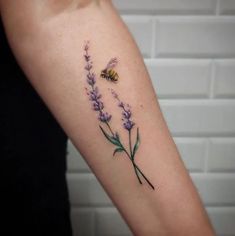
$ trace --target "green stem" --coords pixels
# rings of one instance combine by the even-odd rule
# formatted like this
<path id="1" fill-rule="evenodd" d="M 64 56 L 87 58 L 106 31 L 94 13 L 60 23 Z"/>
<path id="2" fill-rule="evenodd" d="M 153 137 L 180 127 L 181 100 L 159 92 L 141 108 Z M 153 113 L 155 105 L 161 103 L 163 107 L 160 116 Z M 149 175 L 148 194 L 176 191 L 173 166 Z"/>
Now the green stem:
<path id="1" fill-rule="evenodd" d="M 134 169 L 135 172 L 138 179 L 141 184 L 142 184 L 142 182 L 134 165 L 134 157 L 132 151 L 131 135 L 131 130 L 128 131 L 129 137 L 129 142 L 130 154 L 130 158 L 132 162 Z"/>
<path id="2" fill-rule="evenodd" d="M 143 177 L 151 187 L 154 191 L 155 188 L 148 179 L 139 168 L 133 161 L 133 164 L 138 171 L 140 172 Z"/>
<path id="3" fill-rule="evenodd" d="M 122 147 L 124 151 L 127 155 L 131 161 L 133 165 L 134 170 L 138 179 L 139 183 L 142 184 L 142 182 L 140 178 L 136 169 L 136 167 L 134 161 L 133 161 L 131 156 L 129 154 L 124 147 Z"/>
<path id="4" fill-rule="evenodd" d="M 155 188 L 154 187 L 148 179 L 143 173 L 140 169 L 135 163 L 132 156 L 130 155 L 121 143 L 120 144 L 124 151 L 131 161 L 135 171 L 137 177 L 140 184 L 142 184 L 142 182 L 138 174 L 137 169 L 142 176 L 147 182 L 151 187 L 154 191 Z M 114 136 L 114 133 L 111 128 L 109 124 L 107 123 L 109 122 L 105 122 L 105 123 L 109 129 L 113 136 Z M 129 143 L 131 144 L 131 142 Z M 129 146 L 131 147 L 131 145 Z M 130 136 L 130 133 L 129 134 Z M 130 142 L 130 139 L 129 140 Z"/>
<path id="5" fill-rule="evenodd" d="M 124 151 L 130 159 L 132 162 L 134 170 L 138 179 L 140 184 L 142 184 L 142 182 L 134 165 L 132 158 L 132 154 L 129 154 L 122 144 L 120 142 L 120 144 Z M 109 122 L 105 122 L 105 123 L 113 136 L 114 136 L 114 133 L 111 128 L 109 124 L 107 123 Z M 129 133 L 129 137 L 130 151 L 132 153 L 131 149 L 131 145 L 130 132 Z"/>
<path id="6" fill-rule="evenodd" d="M 129 145 L 130 151 L 130 155 L 133 159 L 132 150 L 131 137 L 131 130 L 128 131 L 129 135 Z"/>
<path id="7" fill-rule="evenodd" d="M 113 136 L 114 138 L 114 134 L 110 126 L 107 121 L 105 123 Z"/>

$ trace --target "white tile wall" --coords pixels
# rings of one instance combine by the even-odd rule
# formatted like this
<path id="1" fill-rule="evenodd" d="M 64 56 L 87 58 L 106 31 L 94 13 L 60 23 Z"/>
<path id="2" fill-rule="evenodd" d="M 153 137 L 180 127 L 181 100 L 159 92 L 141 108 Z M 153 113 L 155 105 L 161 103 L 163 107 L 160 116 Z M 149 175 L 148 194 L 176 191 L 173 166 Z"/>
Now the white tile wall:
<path id="1" fill-rule="evenodd" d="M 122 14 L 131 14 L 129 13 L 136 14 L 180 14 L 213 14 L 215 11 L 216 0 L 176 0 L 175 1 L 169 0 L 127 0 L 114 0 L 113 2 Z"/>
<path id="2" fill-rule="evenodd" d="M 177 59 L 146 59 L 145 62 L 148 68 L 154 86 L 156 91 L 159 98 L 205 98 L 209 97 L 210 86 L 211 68 L 211 60 Z"/>
<path id="3" fill-rule="evenodd" d="M 209 214 L 212 222 L 215 227 L 216 231 L 219 236 L 234 235 L 235 227 L 235 223 L 234 225 L 235 219 L 235 207 L 210 207 L 206 209 Z"/>
<path id="4" fill-rule="evenodd" d="M 207 151 L 207 144 L 206 139 L 202 138 L 174 138 L 174 140 L 177 146 L 180 153 L 181 157 L 183 160 L 185 165 L 190 172 L 203 172 L 205 168 L 206 159 Z"/>
<path id="5" fill-rule="evenodd" d="M 212 172 L 231 172 L 235 173 L 235 138 L 211 138 L 209 147 L 210 153 L 209 157 L 208 170 Z"/>
<path id="6" fill-rule="evenodd" d="M 156 31 L 156 50 L 155 52 L 158 57 L 189 57 L 198 58 L 202 57 L 209 58 L 231 57 L 235 57 L 235 19 L 232 17 L 198 17 L 194 16 L 186 17 L 177 17 L 160 17 L 155 19 L 159 22 Z"/>
<path id="7" fill-rule="evenodd" d="M 220 206 L 218 205 L 227 206 L 231 206 L 235 205 L 235 178 L 234 174 L 227 173 L 213 174 L 209 174 L 205 173 L 197 174 L 193 173 L 191 175 L 196 186 L 203 201 L 206 206 Z"/>
<path id="8" fill-rule="evenodd" d="M 69 139 L 68 144 L 68 160 L 67 164 L 68 172 L 71 173 L 85 173 L 90 171 L 89 167 L 78 151 Z"/>
<path id="9" fill-rule="evenodd" d="M 90 173 L 77 173 L 75 174 L 68 174 L 67 178 L 69 183 L 70 199 L 72 205 L 75 206 L 85 206 L 94 205 L 92 206 L 107 205 L 107 206 L 111 205 L 111 200 L 103 190 L 103 189 L 95 177 L 94 174 Z"/>
<path id="10" fill-rule="evenodd" d="M 215 62 L 215 87 L 214 92 L 216 97 L 221 98 L 231 98 L 231 97 L 235 98 L 235 78 L 234 80 L 235 74 L 235 60 L 233 59 L 229 60 L 219 60 Z"/>
<path id="11" fill-rule="evenodd" d="M 71 218 L 73 230 L 73 234 L 76 236 L 76 235 L 89 236 L 95 236 L 95 230 L 94 232 L 95 224 L 95 216 L 94 209 L 90 207 L 78 207 L 80 208 L 73 207 L 71 213 Z"/>
<path id="12" fill-rule="evenodd" d="M 173 135 L 178 136 L 226 136 L 226 135 L 230 136 L 235 135 L 235 100 L 217 100 L 209 99 L 207 100 L 160 100 L 160 104 L 164 115 L 170 129 Z"/>
<path id="13" fill-rule="evenodd" d="M 122 236 L 131 235 L 131 233 L 129 229 L 122 218 L 121 217 L 117 210 L 114 208 L 106 208 L 108 207 L 104 208 L 96 209 L 95 211 L 96 233 L 95 235 L 100 236 Z"/>
<path id="14" fill-rule="evenodd" d="M 218 236 L 235 236 L 235 0 L 114 0 L 114 4 L 118 8 L 139 46 L 152 79 L 153 85 L 157 93 L 163 113 L 185 164 L 190 173 L 193 180 L 205 205 Z M 75 236 L 123 236 L 132 235 L 128 227 L 95 177 L 86 163 L 70 141 L 68 147 L 68 179 L 72 211 L 72 222 Z"/>
<path id="15" fill-rule="evenodd" d="M 152 46 L 153 40 L 153 21 L 151 17 L 145 16 L 131 17 L 133 16 L 124 16 L 122 17 L 126 24 L 128 24 L 128 27 L 131 33 L 134 35 L 136 43 L 141 50 L 143 57 L 146 58 L 150 57 L 151 53 Z"/>
<path id="16" fill-rule="evenodd" d="M 234 15 L 235 13 L 235 1 L 233 0 L 220 0 L 220 12 L 221 14 Z"/>

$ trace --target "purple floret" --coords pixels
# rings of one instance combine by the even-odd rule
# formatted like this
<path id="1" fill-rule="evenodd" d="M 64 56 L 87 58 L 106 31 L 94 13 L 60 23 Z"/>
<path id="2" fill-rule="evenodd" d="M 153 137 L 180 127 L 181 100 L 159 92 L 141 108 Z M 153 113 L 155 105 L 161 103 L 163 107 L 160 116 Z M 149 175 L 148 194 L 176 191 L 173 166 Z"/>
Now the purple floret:
<path id="1" fill-rule="evenodd" d="M 126 111 L 122 112 L 123 117 L 126 119 L 130 119 L 131 117 L 131 111 L 129 110 L 124 110 Z"/>
<path id="2" fill-rule="evenodd" d="M 94 73 L 89 73 L 87 76 L 87 83 L 92 86 L 94 85 L 96 81 L 96 77 Z"/>
<path id="3" fill-rule="evenodd" d="M 125 120 L 127 121 L 123 123 L 123 127 L 129 131 L 130 131 L 135 124 L 133 124 L 135 123 L 130 120 Z"/>
<path id="4" fill-rule="evenodd" d="M 104 113 L 105 112 L 100 112 L 99 117 L 98 117 L 101 122 L 109 122 L 110 121 L 112 116 L 106 112 Z"/>
<path id="5" fill-rule="evenodd" d="M 124 105 L 123 109 L 124 111 L 122 113 L 123 118 L 122 119 L 124 123 L 123 122 L 123 127 L 129 131 L 132 129 L 135 124 L 131 119 L 132 114 L 130 110 L 131 109 L 127 109 Z"/>

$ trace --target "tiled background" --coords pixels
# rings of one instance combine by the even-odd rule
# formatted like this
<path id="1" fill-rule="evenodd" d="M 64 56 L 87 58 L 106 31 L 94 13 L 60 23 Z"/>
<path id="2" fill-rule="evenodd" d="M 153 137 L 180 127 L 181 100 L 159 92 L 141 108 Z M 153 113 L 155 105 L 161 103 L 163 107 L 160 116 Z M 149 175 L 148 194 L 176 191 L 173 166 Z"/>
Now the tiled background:
<path id="1" fill-rule="evenodd" d="M 219 236 L 235 235 L 235 0 L 113 0 L 135 38 L 143 55 L 157 93 L 163 113 L 184 161 L 202 198 L 214 226 Z M 106 194 L 72 144 L 69 141 L 68 170 L 68 179 L 72 208 L 72 219 L 75 236 L 124 236 L 131 235 L 130 231 Z"/>

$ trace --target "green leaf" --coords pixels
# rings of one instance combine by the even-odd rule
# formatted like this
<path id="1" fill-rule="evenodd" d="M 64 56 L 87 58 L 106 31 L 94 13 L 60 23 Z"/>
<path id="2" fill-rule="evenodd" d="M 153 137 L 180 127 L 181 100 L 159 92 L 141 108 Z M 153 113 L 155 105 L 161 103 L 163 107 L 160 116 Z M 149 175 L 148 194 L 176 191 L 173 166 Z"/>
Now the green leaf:
<path id="1" fill-rule="evenodd" d="M 125 150 L 122 148 L 116 148 L 113 153 L 113 157 L 117 152 L 121 152 Z"/>
<path id="2" fill-rule="evenodd" d="M 139 132 L 139 128 L 137 128 L 137 133 L 136 140 L 133 150 L 133 155 L 132 156 L 134 160 L 135 153 L 137 152 L 137 151 L 140 144 L 140 137 Z"/>
<path id="3" fill-rule="evenodd" d="M 105 132 L 103 128 L 100 126 L 99 126 L 102 132 L 108 141 L 115 145 L 120 147 L 121 146 L 119 140 L 118 140 L 112 136 L 111 136 Z"/>
<path id="4" fill-rule="evenodd" d="M 120 142 L 120 138 L 118 133 L 116 131 L 115 137 L 116 135 L 116 139 Z"/>

